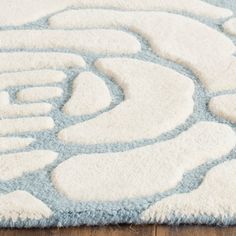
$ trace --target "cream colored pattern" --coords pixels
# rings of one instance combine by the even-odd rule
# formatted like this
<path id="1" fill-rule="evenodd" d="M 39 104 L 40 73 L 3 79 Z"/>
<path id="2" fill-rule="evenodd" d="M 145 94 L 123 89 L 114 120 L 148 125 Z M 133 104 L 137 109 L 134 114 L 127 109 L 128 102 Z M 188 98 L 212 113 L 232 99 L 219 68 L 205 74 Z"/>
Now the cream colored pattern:
<path id="1" fill-rule="evenodd" d="M 229 126 L 212 122 L 200 122 L 195 125 L 172 140 L 135 149 L 124 152 L 97 154 L 84 154 L 73 157 L 63 162 L 53 171 L 52 180 L 57 190 L 61 192 L 69 198 L 78 201 L 111 201 L 148 196 L 153 194 L 162 192 L 175 186 L 181 179 L 184 173 L 210 160 L 214 160 L 226 154 L 235 146 L 236 140 L 236 135 Z"/>
<path id="2" fill-rule="evenodd" d="M 0 100 L 3 99 L 4 104 L 0 101 L 0 117 L 13 117 L 30 116 L 34 116 L 46 114 L 50 112 L 52 108 L 52 105 L 48 103 L 42 103 L 24 104 L 20 105 L 16 104 L 10 104 L 9 98 L 9 94 L 6 92 L 0 92 Z"/>
<path id="3" fill-rule="evenodd" d="M 75 50 L 81 52 L 104 53 L 112 53 L 117 54 L 128 53 L 137 53 L 141 48 L 140 44 L 135 37 L 127 33 L 121 31 L 115 30 L 105 30 L 99 29 L 97 30 L 76 30 L 71 31 L 59 30 L 23 30 L 0 31 L 0 48 L 17 48 L 30 49 L 34 48 L 41 49 L 52 49 L 61 48 Z M 14 38 L 18 39 L 13 41 Z"/>
<path id="4" fill-rule="evenodd" d="M 96 61 L 96 67 L 114 79 L 123 89 L 125 96 L 125 101 L 110 111 L 104 113 L 97 117 L 86 122 L 80 123 L 64 129 L 58 133 L 58 138 L 66 142 L 89 144 L 124 142 L 129 142 L 137 139 L 150 138 L 154 138 L 162 133 L 172 129 L 186 120 L 193 110 L 193 102 L 192 97 L 194 90 L 194 86 L 192 81 L 186 77 L 166 67 L 153 63 L 134 59 L 122 58 L 104 58 Z"/>
<path id="5" fill-rule="evenodd" d="M 212 217 L 212 216 L 221 218 L 222 216 L 226 216 L 229 218 L 235 216 L 236 208 L 235 196 L 236 176 L 236 160 L 232 160 L 215 167 L 207 173 L 201 185 L 196 189 L 188 193 L 176 194 L 166 198 L 159 202 L 155 204 L 142 213 L 141 220 L 163 223 L 167 222 L 173 217 L 173 213 L 177 216 L 179 220 L 182 219 L 195 218 L 200 215 L 204 215 L 204 217 Z"/>
<path id="6" fill-rule="evenodd" d="M 34 151 L 24 152 L 14 153 L 10 154 L 0 155 L 0 180 L 7 180 L 18 177 L 22 176 L 25 173 L 31 172 L 42 168 L 54 161 L 57 157 L 57 153 L 52 151 L 42 150 L 36 150 Z"/>
<path id="7" fill-rule="evenodd" d="M 39 0 L 36 2 L 33 0 L 11 0 L 11 3 L 7 0 L 1 0 L 0 5 L 0 25 L 19 25 L 27 23 L 37 20 L 39 18 L 64 9 L 68 7 L 80 7 L 84 8 L 88 7 L 107 8 L 112 8 L 130 10 L 157 10 L 182 11 L 191 13 L 196 15 L 208 17 L 214 19 L 218 19 L 228 17 L 232 15 L 232 10 L 222 8 L 214 6 L 199 0 L 174 0 L 148 0 L 144 2 L 143 0 L 88 0 L 84 1 L 80 0 L 61 0 L 56 3 L 52 0 Z"/>
<path id="8" fill-rule="evenodd" d="M 3 152 L 9 150 L 13 150 L 22 148 L 26 147 L 31 144 L 31 143 L 35 141 L 35 139 L 29 138 L 12 137 L 0 137 L 0 151 Z"/>
<path id="9" fill-rule="evenodd" d="M 0 196 L 0 218 L 2 219 L 16 221 L 19 219 L 24 220 L 30 219 L 35 220 L 39 220 L 41 219 L 50 217 L 52 215 L 52 211 L 40 200 L 33 196 L 29 193 L 25 191 L 17 190 Z"/>
<path id="10" fill-rule="evenodd" d="M 45 87 L 38 87 L 28 88 L 21 90 L 17 93 L 17 99 L 20 101 L 35 102 L 39 101 L 44 100 L 55 98 L 62 96 L 63 92 L 63 91 L 61 88 L 57 87 L 49 87 L 43 86 Z"/>
<path id="11" fill-rule="evenodd" d="M 209 103 L 209 107 L 210 111 L 214 113 L 214 114 L 232 122 L 236 123 L 236 95 L 234 94 L 230 94 L 228 95 L 223 95 L 215 97 L 212 98 Z"/>
<path id="12" fill-rule="evenodd" d="M 29 117 L 24 118 L 4 119 L 0 120 L 0 135 L 13 134 L 23 133 L 28 132 L 37 132 L 46 130 L 51 129 L 54 127 L 54 122 L 52 118 L 50 117 Z"/>
<path id="13" fill-rule="evenodd" d="M 39 52 L 35 53 L 29 52 L 13 52 L 9 53 L 0 53 L 0 72 L 9 71 L 29 70 L 40 69 L 50 69 L 54 68 L 55 69 L 62 68 L 85 67 L 85 63 L 81 56 L 66 53 L 46 52 Z"/>
<path id="14" fill-rule="evenodd" d="M 52 27 L 74 28 L 95 27 L 109 27 L 116 28 L 121 27 L 128 28 L 132 31 L 137 32 L 147 39 L 155 53 L 163 57 L 182 64 L 193 71 L 205 86 L 211 91 L 219 91 L 236 88 L 236 81 L 235 77 L 236 69 L 236 60 L 233 54 L 236 50 L 233 42 L 223 34 L 197 21 L 190 18 L 174 14 L 159 12 L 129 12 L 105 10 L 93 10 L 72 10 L 61 13 L 51 18 L 50 23 Z"/>
<path id="15" fill-rule="evenodd" d="M 207 172 L 206 162 L 212 167 L 226 159 L 234 158 L 236 141 L 235 127 L 232 123 L 236 123 L 236 75 L 235 45 L 231 39 L 236 35 L 235 18 L 228 19 L 234 14 L 231 10 L 215 6 L 199 0 L 61 0 L 56 2 L 52 0 L 0 0 L 0 210 L 1 226 L 45 226 L 96 222 L 109 223 L 115 219 L 119 222 L 125 219 L 139 224 L 138 213 L 142 222 L 172 222 L 174 216 L 184 222 L 191 218 L 197 223 L 202 215 L 217 222 L 226 222 L 226 218 L 235 219 L 236 206 L 234 202 L 236 161 L 232 160 L 215 167 L 207 173 L 202 183 L 198 182 L 202 176 L 192 176 L 189 192 L 177 194 L 179 183 L 185 187 L 185 181 L 181 182 L 186 173 L 191 173 L 200 166 Z M 156 194 L 170 190 L 173 194 L 156 203 Z M 216 117 L 212 116 L 206 111 L 207 106 Z M 143 213 L 144 203 L 151 203 Z M 194 190 L 194 181 L 200 185 Z M 222 118 L 231 122 L 220 122 Z M 119 92 L 114 83 L 121 88 Z"/>
<path id="16" fill-rule="evenodd" d="M 224 23 L 223 27 L 225 32 L 233 35 L 236 35 L 236 18 L 232 18 L 230 19 Z"/>
<path id="17" fill-rule="evenodd" d="M 58 83 L 63 81 L 66 79 L 66 75 L 62 72 L 61 71 L 49 70 L 35 70 L 33 71 L 24 71 L 20 72 L 4 73 L 0 74 L 0 89 L 6 89 L 12 87 L 21 86 L 26 85 L 24 86 L 37 85 L 44 85 L 54 83 Z M 11 57 L 7 58 L 6 56 L 7 61 L 8 59 L 12 59 Z"/>
<path id="18" fill-rule="evenodd" d="M 66 114 L 73 116 L 77 116 L 82 115 L 91 114 L 101 110 L 109 106 L 111 102 L 111 96 L 109 91 L 104 81 L 100 78 L 94 74 L 90 72 L 83 72 L 74 80 L 73 85 L 73 91 L 71 97 L 68 102 L 64 105 L 63 110 Z"/>

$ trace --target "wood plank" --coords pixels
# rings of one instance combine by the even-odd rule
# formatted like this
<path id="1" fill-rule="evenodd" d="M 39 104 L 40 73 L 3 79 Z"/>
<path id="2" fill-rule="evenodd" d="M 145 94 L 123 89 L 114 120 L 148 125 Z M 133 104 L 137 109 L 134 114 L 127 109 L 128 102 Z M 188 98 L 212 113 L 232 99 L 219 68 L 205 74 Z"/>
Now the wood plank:
<path id="1" fill-rule="evenodd" d="M 121 226 L 88 227 L 59 228 L 45 229 L 19 229 L 9 230 L 11 229 L 3 230 L 5 229 L 0 230 L 0 236 L 207 236 L 236 236 L 236 227 L 227 227 L 227 228 L 200 226 L 183 226 L 175 227 L 155 225 L 136 226 L 130 225 L 123 225 Z"/>
<path id="2" fill-rule="evenodd" d="M 156 228 L 156 235 L 154 236 L 236 236 L 236 227 L 218 227 L 200 226 L 178 226 L 173 227 L 167 226 L 161 226 L 157 225 Z"/>
<path id="3" fill-rule="evenodd" d="M 151 225 L 141 226 L 137 226 L 127 225 L 125 226 L 117 226 L 95 227 L 90 227 L 68 228 L 63 228 L 57 229 L 59 228 L 47 229 L 37 229 L 7 230 L 0 230 L 0 236 L 122 236 L 155 236 L 155 226 Z"/>

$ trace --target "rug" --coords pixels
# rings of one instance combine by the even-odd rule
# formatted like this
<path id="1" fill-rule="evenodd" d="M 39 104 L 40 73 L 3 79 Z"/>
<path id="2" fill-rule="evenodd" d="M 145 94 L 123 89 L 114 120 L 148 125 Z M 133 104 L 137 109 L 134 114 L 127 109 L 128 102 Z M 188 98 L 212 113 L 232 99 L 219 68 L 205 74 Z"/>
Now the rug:
<path id="1" fill-rule="evenodd" d="M 236 63 L 235 55 L 236 31 L 236 2 L 232 0 L 145 0 L 37 0 L 0 0 L 0 7 L 0 219 L 0 227 L 40 227 L 118 224 L 124 223 L 141 224 L 145 223 L 231 225 L 236 224 Z"/>

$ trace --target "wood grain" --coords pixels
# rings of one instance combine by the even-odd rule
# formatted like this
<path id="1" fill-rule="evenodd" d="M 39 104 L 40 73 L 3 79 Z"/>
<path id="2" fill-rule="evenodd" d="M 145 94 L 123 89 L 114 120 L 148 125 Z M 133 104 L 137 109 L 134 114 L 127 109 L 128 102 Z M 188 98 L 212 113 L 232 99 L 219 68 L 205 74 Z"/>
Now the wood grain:
<path id="1" fill-rule="evenodd" d="M 64 228 L 56 229 L 58 228 L 46 229 L 31 229 L 9 230 L 11 229 L 4 230 L 0 230 L 0 236 L 236 236 L 236 227 L 218 228 L 220 227 L 195 226 L 186 226 L 174 227 L 154 225 L 138 226 L 126 226 L 118 226 L 96 227 L 90 227 L 68 228 Z"/>

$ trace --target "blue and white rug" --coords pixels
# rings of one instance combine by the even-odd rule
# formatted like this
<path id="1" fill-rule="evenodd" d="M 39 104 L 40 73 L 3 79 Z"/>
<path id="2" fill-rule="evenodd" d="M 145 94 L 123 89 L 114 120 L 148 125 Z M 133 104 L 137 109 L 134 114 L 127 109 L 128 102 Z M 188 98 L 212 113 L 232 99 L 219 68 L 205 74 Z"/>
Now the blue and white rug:
<path id="1" fill-rule="evenodd" d="M 165 223 L 169 224 L 192 223 L 227 225 L 236 224 L 236 55 L 236 0 L 230 0 L 81 0 L 0 0 L 0 227 L 36 227 L 94 225 L 121 223 Z"/>

